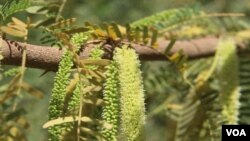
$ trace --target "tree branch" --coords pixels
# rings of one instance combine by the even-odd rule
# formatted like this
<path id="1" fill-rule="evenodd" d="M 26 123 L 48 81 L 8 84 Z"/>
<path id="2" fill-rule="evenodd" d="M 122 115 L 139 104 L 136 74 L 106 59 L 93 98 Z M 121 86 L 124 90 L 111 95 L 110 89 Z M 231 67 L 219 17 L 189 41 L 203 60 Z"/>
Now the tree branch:
<path id="1" fill-rule="evenodd" d="M 51 71 L 57 71 L 58 64 L 62 55 L 62 51 L 57 48 L 27 44 L 26 46 L 27 54 L 27 62 L 26 66 L 32 68 L 45 69 Z M 213 55 L 215 51 L 218 42 L 218 38 L 212 37 L 207 37 L 205 38 L 197 39 L 186 41 L 177 41 L 170 52 L 171 55 L 181 49 L 182 49 L 186 55 L 188 55 L 189 59 L 194 59 L 198 58 L 207 57 Z M 0 43 L 2 42 L 1 48 L 4 59 L 0 62 L 3 64 L 10 65 L 21 65 L 21 53 L 22 49 L 20 49 L 24 44 L 20 42 L 10 41 L 0 39 Z M 148 46 L 137 44 L 132 43 L 132 45 L 138 53 L 141 60 L 167 60 L 165 56 L 162 53 L 166 48 L 170 41 L 159 39 L 158 41 L 159 45 L 158 51 L 153 49 Z M 91 49 L 95 46 L 95 43 L 89 43 L 84 46 L 84 50 L 80 52 L 80 58 L 87 58 Z M 238 50 L 241 53 L 249 53 L 250 51 L 244 51 L 248 47 L 243 44 L 237 44 Z M 106 52 L 103 58 L 110 59 L 111 55 L 110 53 Z M 105 44 L 106 47 L 110 47 L 111 45 Z M 128 43 L 127 41 L 123 43 Z"/>

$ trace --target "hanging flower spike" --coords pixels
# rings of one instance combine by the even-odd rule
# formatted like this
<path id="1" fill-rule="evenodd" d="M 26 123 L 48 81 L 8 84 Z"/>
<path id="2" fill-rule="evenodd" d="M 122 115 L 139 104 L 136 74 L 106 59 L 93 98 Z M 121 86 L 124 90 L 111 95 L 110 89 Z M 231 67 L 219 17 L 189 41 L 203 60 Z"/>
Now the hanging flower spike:
<path id="1" fill-rule="evenodd" d="M 140 64 L 137 54 L 136 54 L 135 50 L 131 49 L 124 45 L 122 48 L 116 48 L 114 56 L 114 60 L 117 64 L 118 66 L 118 75 L 120 83 L 120 90 L 119 88 L 120 94 L 120 104 L 121 112 L 120 116 L 121 120 L 121 132 L 122 132 L 120 137 L 122 140 L 131 141 L 137 141 L 143 138 L 143 134 L 145 121 L 145 111 L 144 96 L 144 92 L 141 73 L 140 68 L 139 70 Z"/>
<path id="2" fill-rule="evenodd" d="M 118 123 L 119 117 L 119 86 L 118 73 L 118 69 L 116 64 L 113 60 L 111 64 L 107 66 L 107 71 L 105 72 L 106 78 L 106 80 L 104 86 L 104 92 L 103 97 L 105 105 L 104 106 L 102 116 L 103 121 L 107 123 L 112 125 L 112 127 L 111 129 L 103 128 L 102 133 L 106 140 L 111 141 L 117 141 L 118 127 L 119 127 Z"/>
<path id="3" fill-rule="evenodd" d="M 219 81 L 220 90 L 220 102 L 222 105 L 222 113 L 223 119 L 225 119 L 228 124 L 237 124 L 238 120 L 240 102 L 239 101 L 240 94 L 238 72 L 238 58 L 236 52 L 236 48 L 235 44 L 232 39 L 228 38 L 227 39 L 223 39 L 219 42 L 216 53 L 217 65 L 217 73 Z"/>

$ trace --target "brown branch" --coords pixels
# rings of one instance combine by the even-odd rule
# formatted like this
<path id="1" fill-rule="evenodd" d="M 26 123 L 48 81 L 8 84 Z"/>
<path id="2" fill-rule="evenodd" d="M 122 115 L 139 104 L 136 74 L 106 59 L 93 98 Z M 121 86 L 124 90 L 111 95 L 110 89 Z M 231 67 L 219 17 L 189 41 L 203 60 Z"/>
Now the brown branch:
<path id="1" fill-rule="evenodd" d="M 27 67 L 43 69 L 54 71 L 56 71 L 59 62 L 62 54 L 62 51 L 57 48 L 27 44 L 26 46 L 27 50 Z M 218 42 L 218 38 L 212 37 L 203 38 L 187 41 L 177 41 L 170 52 L 171 55 L 181 49 L 187 54 L 190 59 L 206 57 L 213 55 L 215 51 Z M 21 61 L 21 49 L 17 46 L 23 46 L 23 43 L 3 40 L 0 37 L 0 44 L 2 40 L 1 48 L 3 57 L 2 64 L 11 65 L 20 65 Z M 159 39 L 158 44 L 159 42 L 159 47 L 157 51 L 147 46 L 136 44 L 132 44 L 132 45 L 138 53 L 141 60 L 166 60 L 166 57 L 162 53 L 166 48 L 170 41 Z M 90 49 L 95 46 L 95 43 L 90 43 L 85 45 L 84 50 L 80 54 L 80 58 L 87 58 L 89 54 Z M 243 50 L 247 47 L 243 44 L 238 44 L 238 49 L 240 53 L 247 53 Z M 110 54 L 106 52 L 104 58 L 110 59 Z M 111 46 L 106 44 L 105 46 Z"/>

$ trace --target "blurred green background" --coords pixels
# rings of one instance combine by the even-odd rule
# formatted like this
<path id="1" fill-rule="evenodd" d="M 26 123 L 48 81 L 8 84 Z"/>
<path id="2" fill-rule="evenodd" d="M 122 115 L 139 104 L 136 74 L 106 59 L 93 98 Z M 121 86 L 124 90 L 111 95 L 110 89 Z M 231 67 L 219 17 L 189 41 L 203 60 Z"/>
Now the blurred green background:
<path id="1" fill-rule="evenodd" d="M 94 23 L 100 23 L 104 21 L 115 21 L 122 24 L 129 23 L 135 20 L 154 13 L 169 9 L 198 4 L 207 12 L 215 13 L 216 12 L 244 12 L 248 18 L 250 15 L 250 0 L 150 0 L 86 0 L 68 0 L 64 9 L 63 14 L 64 18 L 77 17 L 77 24 L 80 25 L 87 21 Z M 22 95 L 25 97 L 22 103 L 28 111 L 27 116 L 31 124 L 31 128 L 29 130 L 28 137 L 30 141 L 47 141 L 46 130 L 41 127 L 47 121 L 48 105 L 50 96 L 53 85 L 54 72 L 50 72 L 43 76 L 39 77 L 43 72 L 45 70 L 31 69 L 27 69 L 25 76 L 25 80 L 44 93 L 44 99 L 38 99 L 26 94 Z M 166 121 L 159 117 L 148 120 L 146 138 L 149 141 L 162 141 L 167 139 L 167 131 L 163 130 L 166 125 Z M 147 110 L 153 109 L 156 105 L 160 103 L 162 98 L 166 97 L 169 92 L 168 85 L 165 83 L 166 87 L 161 87 L 162 85 L 157 86 L 157 83 L 154 88 L 153 88 L 146 84 L 145 85 L 146 93 L 147 97 L 146 102 Z M 150 72 L 154 72 L 154 75 L 161 75 L 158 66 L 164 66 L 169 69 L 169 76 L 166 72 L 164 77 L 170 81 L 176 79 L 177 82 L 179 78 L 170 75 L 174 73 L 174 69 L 170 70 L 172 66 L 169 63 L 157 61 L 158 62 L 143 62 L 142 68 L 143 74 L 146 80 L 149 80 L 151 76 Z M 39 31 L 31 31 L 29 43 L 40 44 L 39 39 L 41 37 Z M 8 77 L 2 80 L 2 84 L 8 81 Z M 5 70 L 11 68 L 11 66 L 4 66 Z M 20 14 L 19 17 L 23 18 L 27 15 Z M 35 19 L 34 15 L 29 15 Z M 3 3 L 2 0 L 0 2 Z"/>

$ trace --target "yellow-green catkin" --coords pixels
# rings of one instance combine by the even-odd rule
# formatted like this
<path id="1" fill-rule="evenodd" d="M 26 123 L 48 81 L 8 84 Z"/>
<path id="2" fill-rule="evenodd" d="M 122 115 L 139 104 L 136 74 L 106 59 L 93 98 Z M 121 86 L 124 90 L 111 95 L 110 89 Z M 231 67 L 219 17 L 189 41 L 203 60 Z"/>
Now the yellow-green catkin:
<path id="1" fill-rule="evenodd" d="M 116 48 L 114 54 L 114 60 L 117 64 L 118 70 L 119 85 L 120 101 L 120 120 L 121 118 L 120 125 L 121 135 L 119 136 L 119 140 L 132 141 L 137 141 L 142 139 L 144 130 L 145 118 L 144 90 L 142 80 L 141 72 L 139 68 L 140 68 L 140 63 L 138 59 L 138 57 L 134 49 L 130 48 L 129 48 L 125 45 L 120 48 Z"/>
<path id="2" fill-rule="evenodd" d="M 107 69 L 105 73 L 106 79 L 104 84 L 103 99 L 105 104 L 103 109 L 102 116 L 103 121 L 113 126 L 111 127 L 113 128 L 109 129 L 103 127 L 102 131 L 101 131 L 105 139 L 109 141 L 117 141 L 118 128 L 119 114 L 119 86 L 118 73 L 118 69 L 116 64 L 113 60 L 106 68 Z"/>
<path id="3" fill-rule="evenodd" d="M 61 62 L 59 64 L 59 68 L 57 73 L 56 74 L 54 82 L 54 86 L 52 90 L 51 101 L 50 99 L 49 108 L 49 120 L 52 120 L 58 118 L 62 115 L 62 109 L 64 101 L 64 98 L 66 94 L 66 88 L 69 82 L 70 72 L 71 68 L 73 65 L 71 52 L 67 51 L 64 51 Z M 51 127 L 48 129 L 49 133 L 49 140 L 52 141 L 58 141 L 62 140 L 61 134 L 65 129 L 65 127 L 63 126 L 58 125 Z"/>
<path id="4" fill-rule="evenodd" d="M 49 120 L 52 120 L 58 118 L 62 115 L 64 104 L 64 99 L 66 95 L 66 88 L 68 85 L 70 81 L 70 73 L 71 69 L 73 66 L 73 52 L 70 51 L 66 49 L 64 49 L 64 54 L 63 52 L 62 58 L 59 64 L 58 70 L 55 77 L 54 82 L 54 86 L 52 90 L 51 101 L 50 99 L 49 108 Z M 49 133 L 49 141 L 58 141 L 62 140 L 63 136 L 62 135 L 66 132 L 71 129 L 72 125 L 71 127 L 69 124 L 65 124 L 61 125 L 56 125 L 52 127 L 49 127 L 48 131 Z M 87 41 L 89 37 L 89 33 L 76 33 L 71 39 L 71 43 L 75 45 L 75 51 L 79 50 L 81 44 Z"/>
<path id="5" fill-rule="evenodd" d="M 234 42 L 232 38 L 221 39 L 217 47 L 216 55 L 215 59 L 217 59 L 216 73 L 218 77 L 219 89 L 219 100 L 222 106 L 222 117 L 226 122 L 228 124 L 237 124 L 238 120 L 240 103 L 239 101 L 240 95 L 239 81 L 238 74 L 238 60 L 236 47 Z"/>

